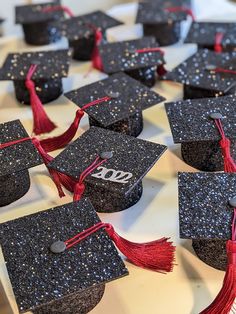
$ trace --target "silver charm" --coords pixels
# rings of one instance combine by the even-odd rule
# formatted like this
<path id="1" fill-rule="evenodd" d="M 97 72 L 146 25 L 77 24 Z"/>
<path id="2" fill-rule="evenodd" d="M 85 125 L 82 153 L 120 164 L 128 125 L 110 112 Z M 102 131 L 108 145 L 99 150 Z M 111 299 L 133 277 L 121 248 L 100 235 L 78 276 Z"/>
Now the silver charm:
<path id="1" fill-rule="evenodd" d="M 99 172 L 91 175 L 91 176 L 108 181 L 124 184 L 129 182 L 127 181 L 133 176 L 132 173 L 120 171 L 117 171 L 113 169 L 108 169 L 104 167 L 101 166 L 96 169 L 101 171 Z"/>

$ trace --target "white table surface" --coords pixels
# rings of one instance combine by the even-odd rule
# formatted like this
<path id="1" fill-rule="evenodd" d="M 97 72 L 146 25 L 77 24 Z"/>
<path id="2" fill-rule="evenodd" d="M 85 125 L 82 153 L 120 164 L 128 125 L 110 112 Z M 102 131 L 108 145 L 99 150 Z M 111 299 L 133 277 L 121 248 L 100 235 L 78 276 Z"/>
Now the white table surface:
<path id="1" fill-rule="evenodd" d="M 207 266 L 196 257 L 191 247 L 191 241 L 179 240 L 178 219 L 178 206 L 177 175 L 178 171 L 196 171 L 181 160 L 179 146 L 173 144 L 172 138 L 164 108 L 163 103 L 144 111 L 144 129 L 139 138 L 167 145 L 169 149 L 143 180 L 144 188 L 142 199 L 135 205 L 124 211 L 111 214 L 98 214 L 103 221 L 112 223 L 120 234 L 130 240 L 143 242 L 156 239 L 165 236 L 170 236 L 177 246 L 176 263 L 173 273 L 165 275 L 145 270 L 126 262 L 130 275 L 124 278 L 107 284 L 105 294 L 102 300 L 91 313 L 96 314 L 192 314 L 197 314 L 213 300 L 221 286 L 224 273 Z M 23 198 L 8 206 L 0 208 L 0 223 L 72 201 L 70 193 L 62 199 L 58 198 L 56 191 L 43 165 L 30 170 L 31 182 L 31 189 Z M 31 132 L 32 127 L 31 118 L 31 111 L 29 107 L 18 104 L 14 96 L 13 86 L 11 82 L 0 82 L 0 123 L 18 118 L 22 121 L 27 130 Z M 124 21 L 128 24 L 108 31 L 110 40 L 131 39 L 142 35 L 140 25 L 132 26 L 137 6 L 135 2 L 115 7 L 108 12 L 112 15 Z M 217 20 L 236 20 L 236 6 L 225 0 L 196 0 L 195 9 L 198 19 Z M 85 78 L 90 66 L 90 62 L 82 63 L 73 61 L 70 70 L 70 77 L 63 80 L 65 92 L 71 90 L 106 77 L 106 75 L 97 71 L 93 71 Z M 58 134 L 67 128 L 73 119 L 77 107 L 61 96 L 60 98 L 46 106 L 47 112 L 60 127 L 54 134 Z M 12 290 L 9 281 L 2 254 L 0 253 L 0 303 L 0 314 L 18 313 Z M 164 49 L 166 53 L 167 68 L 171 69 L 196 51 L 196 45 L 187 45 L 178 44 Z M 0 66 L 8 52 L 34 50 L 40 49 L 26 46 L 21 38 L 11 37 L 0 39 Z M 156 84 L 154 90 L 166 97 L 168 101 L 178 100 L 182 98 L 182 86 L 176 83 L 162 82 Z M 67 46 L 67 42 L 63 40 L 57 44 L 39 48 L 43 50 Z M 88 128 L 88 120 L 86 116 L 82 121 L 77 137 Z"/>

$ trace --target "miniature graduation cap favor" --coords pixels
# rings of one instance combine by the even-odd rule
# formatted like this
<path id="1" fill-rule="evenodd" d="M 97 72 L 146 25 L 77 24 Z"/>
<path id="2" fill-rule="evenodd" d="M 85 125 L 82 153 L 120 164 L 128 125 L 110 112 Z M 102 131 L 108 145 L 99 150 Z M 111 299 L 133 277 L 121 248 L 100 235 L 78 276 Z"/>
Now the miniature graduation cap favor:
<path id="1" fill-rule="evenodd" d="M 67 38 L 69 42 L 69 46 L 73 49 L 73 59 L 84 61 L 91 60 L 93 57 L 98 45 L 102 39 L 106 41 L 106 29 L 114 27 L 123 24 L 123 23 L 113 18 L 101 11 L 96 11 L 91 13 L 79 16 L 73 16 L 70 18 L 56 23 L 57 27 L 60 29 L 61 35 Z"/>
<path id="2" fill-rule="evenodd" d="M 226 272 L 222 288 L 218 295 L 211 305 L 205 310 L 201 312 L 202 314 L 223 313 L 229 313 L 236 297 L 236 280 L 235 276 L 236 272 L 236 261 L 235 257 L 236 251 L 236 173 L 179 173 L 179 208 L 180 230 L 180 237 L 186 239 L 193 239 L 193 247 L 198 257 L 207 264 L 217 269 L 226 270 Z"/>
<path id="3" fill-rule="evenodd" d="M 14 141 L 22 139 L 29 138 L 27 133 L 22 125 L 19 120 L 15 120 L 7 123 L 0 124 L 0 194 L 0 206 L 4 206 L 9 204 L 15 201 L 25 195 L 29 189 L 30 185 L 29 169 L 43 163 L 39 153 L 30 140 L 11 145 L 10 147 L 1 148 L 1 146 L 10 141 Z"/>
<path id="4" fill-rule="evenodd" d="M 118 73 L 112 75 L 106 79 L 96 82 L 65 94 L 65 96 L 77 105 L 89 115 L 89 122 L 90 126 L 96 126 L 133 136 L 138 136 L 141 132 L 143 128 L 143 120 L 142 111 L 165 100 L 164 98 L 124 73 Z"/>
<path id="5" fill-rule="evenodd" d="M 136 23 L 143 24 L 143 31 L 145 36 L 154 36 L 159 44 L 162 46 L 165 46 L 173 44 L 179 41 L 181 37 L 181 22 L 187 19 L 187 16 L 190 15 L 194 21 L 193 13 L 190 8 L 183 5 L 180 5 L 179 1 L 166 1 L 161 3 L 154 1 L 149 1 L 147 2 L 140 2 L 138 6 L 138 11 L 136 19 Z"/>
<path id="6" fill-rule="evenodd" d="M 71 177 L 77 182 L 74 189 L 74 199 L 77 200 L 84 196 L 89 197 L 93 205 L 98 212 L 114 212 L 123 210 L 135 204 L 140 198 L 142 194 L 142 179 L 146 174 L 154 165 L 166 149 L 166 146 L 157 144 L 101 128 L 96 127 L 92 127 L 71 144 L 50 163 L 48 165 L 50 168 L 65 174 Z"/>
<path id="7" fill-rule="evenodd" d="M 52 131 L 55 127 L 54 123 L 49 119 L 42 105 L 58 98 L 63 93 L 62 78 L 67 77 L 69 68 L 70 58 L 70 54 L 69 50 L 59 50 L 55 51 L 26 52 L 20 53 L 10 53 L 7 57 L 1 69 L 0 80 L 10 80 L 14 82 L 15 94 L 18 101 L 24 104 L 30 104 L 32 108 L 34 123 L 34 133 L 37 134 L 46 133 Z"/>
<path id="8" fill-rule="evenodd" d="M 98 69 L 108 74 L 113 74 L 119 72 L 124 72 L 132 77 L 137 80 L 142 82 L 145 86 L 151 87 L 155 84 L 156 78 L 156 73 L 160 76 L 164 75 L 166 71 L 164 67 L 165 61 L 163 57 L 164 53 L 160 48 L 159 49 L 154 37 L 145 37 L 143 38 L 129 41 L 125 41 L 110 43 L 101 43 L 98 47 L 98 58 L 93 62 L 93 66 Z"/>
<path id="9" fill-rule="evenodd" d="M 56 7 L 60 4 L 60 0 L 56 0 L 56 1 L 44 3 L 33 4 L 17 6 L 15 8 L 15 20 L 16 24 L 21 24 L 23 28 L 25 41 L 29 44 L 34 45 L 46 45 L 58 41 L 61 37 L 60 33 L 56 26 L 52 23 L 64 18 L 64 14 L 62 10 L 56 10 L 50 11 L 49 8 Z"/>
<path id="10" fill-rule="evenodd" d="M 236 76 L 236 52 L 226 53 L 222 53 L 220 54 L 206 49 L 202 49 L 182 63 L 174 69 L 161 78 L 164 79 L 184 84 L 184 99 L 190 99 L 208 97 L 216 97 L 235 93 L 236 89 L 236 84 L 235 80 Z"/>
<path id="11" fill-rule="evenodd" d="M 228 171 L 236 169 L 235 161 L 236 159 L 236 149 L 235 147 L 236 141 L 235 137 L 236 133 L 236 120 L 235 103 L 236 99 L 234 95 L 224 96 L 225 97 L 203 99 L 182 101 L 166 104 L 166 110 L 172 132 L 174 143 L 181 143 L 182 158 L 186 163 L 195 168 L 204 171 Z"/>
<path id="12" fill-rule="evenodd" d="M 205 48 L 212 50 L 219 53 L 223 51 L 234 51 L 236 46 L 236 40 L 235 36 L 236 30 L 236 23 L 226 23 L 220 22 L 222 23 L 210 22 L 193 22 L 184 43 L 196 43 L 200 49 Z"/>
<path id="13" fill-rule="evenodd" d="M 30 310 L 36 314 L 62 314 L 66 313 L 83 314 L 90 312 L 99 302 L 103 295 L 106 283 L 125 276 L 128 272 L 112 241 L 128 260 L 137 266 L 158 272 L 164 273 L 172 271 L 175 248 L 167 238 L 144 243 L 135 243 L 127 240 L 118 235 L 111 224 L 101 222 L 89 200 L 85 198 L 81 201 L 67 204 L 31 215 L 0 224 L 0 241 L 10 280 L 20 313 L 24 313 Z"/>

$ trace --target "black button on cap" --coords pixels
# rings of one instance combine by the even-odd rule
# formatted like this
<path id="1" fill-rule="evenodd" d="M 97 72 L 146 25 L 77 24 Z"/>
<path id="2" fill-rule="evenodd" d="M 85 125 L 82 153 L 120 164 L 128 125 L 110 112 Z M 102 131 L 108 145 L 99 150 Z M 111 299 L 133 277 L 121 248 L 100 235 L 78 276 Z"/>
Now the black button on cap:
<path id="1" fill-rule="evenodd" d="M 55 253 L 56 254 L 63 253 L 66 249 L 66 244 L 62 241 L 57 241 L 53 243 L 50 247 L 51 252 Z"/>
<path id="2" fill-rule="evenodd" d="M 231 207 L 236 208 L 236 196 L 233 197 L 229 199 L 229 203 Z"/>
<path id="3" fill-rule="evenodd" d="M 211 64 L 209 64 L 205 66 L 205 69 L 208 71 L 212 71 L 216 70 L 216 66 Z"/>
<path id="4" fill-rule="evenodd" d="M 31 64 L 34 65 L 40 65 L 41 64 L 39 60 L 31 60 Z"/>
<path id="5" fill-rule="evenodd" d="M 103 159 L 109 159 L 113 157 L 113 153 L 108 151 L 106 152 L 104 152 L 100 153 L 100 157 Z"/>
<path id="6" fill-rule="evenodd" d="M 223 117 L 221 113 L 219 113 L 215 112 L 217 113 L 212 113 L 209 115 L 211 119 L 222 119 Z"/>
<path id="7" fill-rule="evenodd" d="M 105 92 L 108 97 L 114 98 L 118 98 L 120 95 L 120 93 L 115 91 L 110 90 L 106 90 Z"/>

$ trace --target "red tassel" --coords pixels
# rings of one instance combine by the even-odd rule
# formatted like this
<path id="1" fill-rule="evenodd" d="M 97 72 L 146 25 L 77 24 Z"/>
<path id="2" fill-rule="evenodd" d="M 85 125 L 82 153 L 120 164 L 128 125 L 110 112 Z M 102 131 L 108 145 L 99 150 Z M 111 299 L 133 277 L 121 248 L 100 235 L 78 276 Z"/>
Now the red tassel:
<path id="1" fill-rule="evenodd" d="M 224 33 L 219 32 L 217 33 L 216 33 L 215 37 L 215 41 L 214 50 L 215 52 L 220 53 L 223 51 L 222 42 L 224 34 Z"/>
<path id="2" fill-rule="evenodd" d="M 49 12 L 62 11 L 66 13 L 66 15 L 67 13 L 69 17 L 74 17 L 74 15 L 72 11 L 67 7 L 62 5 L 57 5 L 59 6 L 46 7 L 42 9 L 42 12 L 46 12 L 45 13 Z"/>
<path id="3" fill-rule="evenodd" d="M 215 300 L 212 302 L 210 306 L 201 312 L 201 314 L 229 314 L 233 306 L 236 296 L 236 241 L 229 240 L 226 245 L 228 258 L 228 263 L 226 272 L 222 288 Z"/>
<path id="4" fill-rule="evenodd" d="M 157 74 L 160 76 L 164 76 L 167 72 L 167 71 L 164 66 L 163 64 L 162 64 L 158 66 L 157 69 Z"/>
<path id="5" fill-rule="evenodd" d="M 195 21 L 195 17 L 193 11 L 190 9 L 183 6 L 179 6 L 181 7 L 171 7 L 164 9 L 167 11 L 171 13 L 174 12 L 172 13 L 179 12 L 184 12 L 192 18 L 192 21 Z"/>
<path id="6" fill-rule="evenodd" d="M 37 67 L 37 65 L 31 65 L 31 66 L 27 74 L 25 85 L 29 92 L 30 96 L 30 102 L 32 110 L 33 116 L 33 120 L 34 124 L 33 129 L 33 133 L 37 135 L 50 132 L 56 128 L 56 125 L 51 121 L 47 115 L 45 110 L 36 92 L 34 83 L 31 79 Z"/>
<path id="7" fill-rule="evenodd" d="M 117 234 L 111 224 L 106 230 L 111 238 L 115 243 L 117 247 L 128 259 L 131 262 L 137 266 L 158 272 L 164 273 L 171 272 L 173 268 L 175 248 L 172 244 L 172 242 L 168 242 L 169 238 L 163 238 L 159 240 L 139 244 L 139 243 L 130 242 Z"/>
<path id="8" fill-rule="evenodd" d="M 84 192 L 85 188 L 85 187 L 84 183 L 80 182 L 79 182 L 75 185 L 74 190 L 73 201 L 79 201 L 81 198 Z"/>
<path id="9" fill-rule="evenodd" d="M 76 115 L 74 120 L 68 129 L 62 134 L 61 135 L 50 138 L 45 139 L 40 141 L 41 146 L 43 147 L 46 152 L 50 152 L 58 149 L 63 148 L 68 144 L 69 144 L 75 135 L 77 131 L 82 117 L 83 117 L 84 113 L 84 111 L 80 109 L 78 111 L 77 109 Z"/>
<path id="10" fill-rule="evenodd" d="M 92 62 L 93 68 L 95 68 L 101 71 L 103 71 L 103 66 L 101 57 L 99 52 L 99 48 L 98 47 L 101 42 L 103 37 L 102 33 L 99 29 L 95 29 L 95 44 L 94 49 L 92 55 Z"/>

